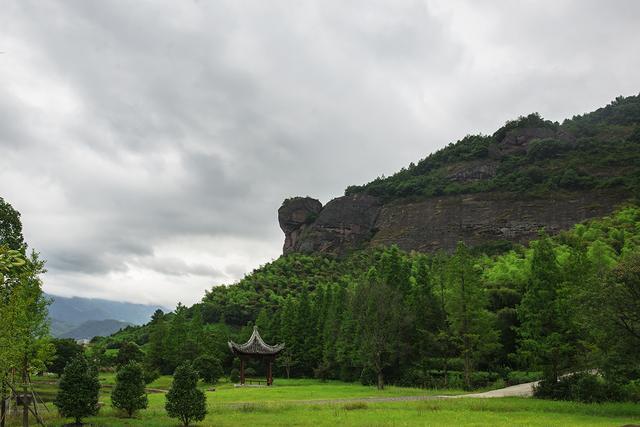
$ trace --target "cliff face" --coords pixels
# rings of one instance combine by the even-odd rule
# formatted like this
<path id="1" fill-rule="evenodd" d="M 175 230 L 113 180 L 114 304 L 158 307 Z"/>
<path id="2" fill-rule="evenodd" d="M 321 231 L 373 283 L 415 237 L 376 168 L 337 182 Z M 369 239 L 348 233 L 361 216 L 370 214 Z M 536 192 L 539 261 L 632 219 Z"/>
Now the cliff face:
<path id="1" fill-rule="evenodd" d="M 280 224 L 285 234 L 284 253 L 294 252 L 343 254 L 347 251 L 369 246 L 397 244 L 401 249 L 428 252 L 440 249 L 452 251 L 459 240 L 473 246 L 496 241 L 506 241 L 525 243 L 536 237 L 540 229 L 544 228 L 551 235 L 582 221 L 610 213 L 616 205 L 627 199 L 627 195 L 621 192 L 601 191 L 582 191 L 545 198 L 532 198 L 524 199 L 509 193 L 483 193 L 438 197 L 419 202 L 382 204 L 374 197 L 365 195 L 345 196 L 334 199 L 322 208 L 320 202 L 306 197 L 304 205 L 298 201 L 285 202 L 279 211 Z M 317 215 L 315 220 L 304 223 L 291 221 L 294 214 L 306 218 L 310 215 Z M 299 206 L 309 206 L 308 210 L 304 210 Z"/>
<path id="2" fill-rule="evenodd" d="M 594 112 L 564 121 L 562 125 L 545 120 L 535 113 L 507 123 L 492 135 L 471 135 L 388 177 L 378 178 L 365 185 L 348 187 L 344 196 L 332 200 L 323 207 L 319 201 L 309 198 L 298 198 L 286 200 L 279 211 L 280 225 L 285 234 L 284 252 L 313 252 L 342 254 L 350 250 L 371 246 L 396 244 L 405 250 L 432 251 L 439 249 L 452 250 L 459 240 L 473 246 L 500 241 L 525 243 L 536 237 L 541 228 L 553 235 L 587 219 L 607 215 L 625 200 L 640 197 L 640 96 L 617 99 L 609 105 Z"/>
<path id="3" fill-rule="evenodd" d="M 375 226 L 377 231 L 369 243 L 373 245 L 385 245 L 396 244 L 404 250 L 433 251 L 438 249 L 453 250 L 458 241 L 474 246 L 494 241 L 506 241 L 525 243 L 535 238 L 543 227 L 550 235 L 568 229 L 575 224 L 590 218 L 603 216 L 611 212 L 615 206 L 626 199 L 625 194 L 600 191 L 590 191 L 568 194 L 556 195 L 555 197 L 522 199 L 510 193 L 483 193 L 440 197 L 417 203 L 393 204 L 384 207 L 381 211 Z"/>

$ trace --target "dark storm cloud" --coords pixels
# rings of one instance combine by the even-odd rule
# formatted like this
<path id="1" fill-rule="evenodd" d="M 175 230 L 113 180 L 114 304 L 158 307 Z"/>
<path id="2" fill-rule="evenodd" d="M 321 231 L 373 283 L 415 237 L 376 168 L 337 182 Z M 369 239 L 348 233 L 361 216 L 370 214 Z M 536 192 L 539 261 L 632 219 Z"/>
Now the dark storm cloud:
<path id="1" fill-rule="evenodd" d="M 362 183 L 393 171 L 470 132 L 491 132 L 505 120 L 536 110 L 555 120 L 600 106 L 619 94 L 638 93 L 638 2 L 489 2 L 407 1 L 141 2 L 76 0 L 62 2 L 8 1 L 0 21 L 0 119 L 0 193 L 22 210 L 27 238 L 48 260 L 47 285 L 50 291 L 170 303 L 200 298 L 204 287 L 233 280 L 279 254 L 282 240 L 275 213 L 284 197 L 301 194 L 327 199 L 340 195 L 347 185 Z"/>

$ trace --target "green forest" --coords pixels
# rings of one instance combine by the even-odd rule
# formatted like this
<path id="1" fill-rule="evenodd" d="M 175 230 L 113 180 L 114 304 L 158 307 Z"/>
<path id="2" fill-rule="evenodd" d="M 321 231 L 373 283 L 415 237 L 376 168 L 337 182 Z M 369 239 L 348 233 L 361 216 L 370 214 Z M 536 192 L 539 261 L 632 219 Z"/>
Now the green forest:
<path id="1" fill-rule="evenodd" d="M 640 374 L 637 363 L 640 346 L 640 208 L 629 204 L 608 217 L 577 225 L 572 229 L 552 237 L 542 234 L 527 247 L 518 247 L 504 254 L 489 256 L 461 243 L 453 254 L 406 253 L 394 247 L 357 252 L 345 258 L 291 254 L 259 268 L 234 285 L 214 287 L 193 307 L 180 306 L 172 313 L 157 312 L 152 321 L 143 327 L 130 327 L 108 338 L 96 338 L 91 350 L 102 365 L 116 364 L 114 350 L 134 343 L 141 348 L 140 357 L 148 368 L 167 375 L 183 360 L 215 359 L 221 362 L 224 372 L 233 376 L 237 367 L 226 345 L 228 338 L 241 342 L 248 338 L 255 323 L 268 343 L 286 343 L 286 351 L 278 359 L 280 376 L 357 381 L 382 387 L 388 383 L 407 386 L 475 388 L 515 384 L 544 378 L 536 393 L 543 397 L 591 401 L 640 399 Z M 251 367 L 253 375 L 262 375 L 260 364 Z"/>

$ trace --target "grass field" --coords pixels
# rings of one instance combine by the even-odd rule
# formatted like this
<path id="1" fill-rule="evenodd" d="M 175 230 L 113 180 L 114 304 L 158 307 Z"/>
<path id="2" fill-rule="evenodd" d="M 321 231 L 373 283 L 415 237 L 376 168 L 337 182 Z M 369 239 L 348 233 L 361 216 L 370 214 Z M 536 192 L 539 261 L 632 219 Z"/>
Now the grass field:
<path id="1" fill-rule="evenodd" d="M 462 393 L 458 390 L 424 390 L 408 388 L 391 387 L 381 392 L 372 387 L 332 381 L 324 383 L 313 380 L 279 380 L 273 388 L 235 388 L 230 384 L 220 384 L 215 391 L 206 391 L 209 413 L 200 426 L 233 426 L 254 425 L 277 426 L 289 425 L 302 426 L 399 426 L 412 425 L 455 426 L 621 426 L 627 424 L 640 424 L 640 405 L 628 404 L 611 404 L 591 405 L 568 402 L 556 402 L 522 398 L 476 399 L 471 398 L 375 403 L 349 402 L 332 402 L 314 403 L 309 401 L 352 398 L 413 396 Z M 104 385 L 100 399 L 103 404 L 99 416 L 89 418 L 84 421 L 97 426 L 177 426 L 177 420 L 168 418 L 164 410 L 165 395 L 161 392 L 149 393 L 149 408 L 140 412 L 132 419 L 124 418 L 110 406 L 109 395 L 114 376 L 109 374 L 100 376 Z M 50 413 L 42 410 L 48 425 L 60 426 L 71 421 L 58 418 L 53 406 L 49 404 Z M 162 377 L 148 386 L 155 389 L 166 389 L 170 385 L 171 377 Z M 38 387 L 51 392 L 50 378 L 44 385 L 41 379 Z M 20 426 L 19 419 L 11 419 L 9 426 Z M 202 386 L 206 390 L 211 387 Z"/>

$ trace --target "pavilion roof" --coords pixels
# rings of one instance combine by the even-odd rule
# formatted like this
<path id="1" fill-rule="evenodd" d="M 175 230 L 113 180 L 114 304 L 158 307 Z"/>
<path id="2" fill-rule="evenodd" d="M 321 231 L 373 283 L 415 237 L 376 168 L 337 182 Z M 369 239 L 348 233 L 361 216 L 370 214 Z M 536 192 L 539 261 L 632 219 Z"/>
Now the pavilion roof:
<path id="1" fill-rule="evenodd" d="M 243 344 L 238 344 L 232 341 L 228 341 L 228 345 L 232 352 L 236 354 L 255 355 L 275 355 L 284 349 L 284 344 L 270 345 L 266 344 L 260 336 L 256 325 L 254 326 L 253 333 L 247 342 Z"/>

